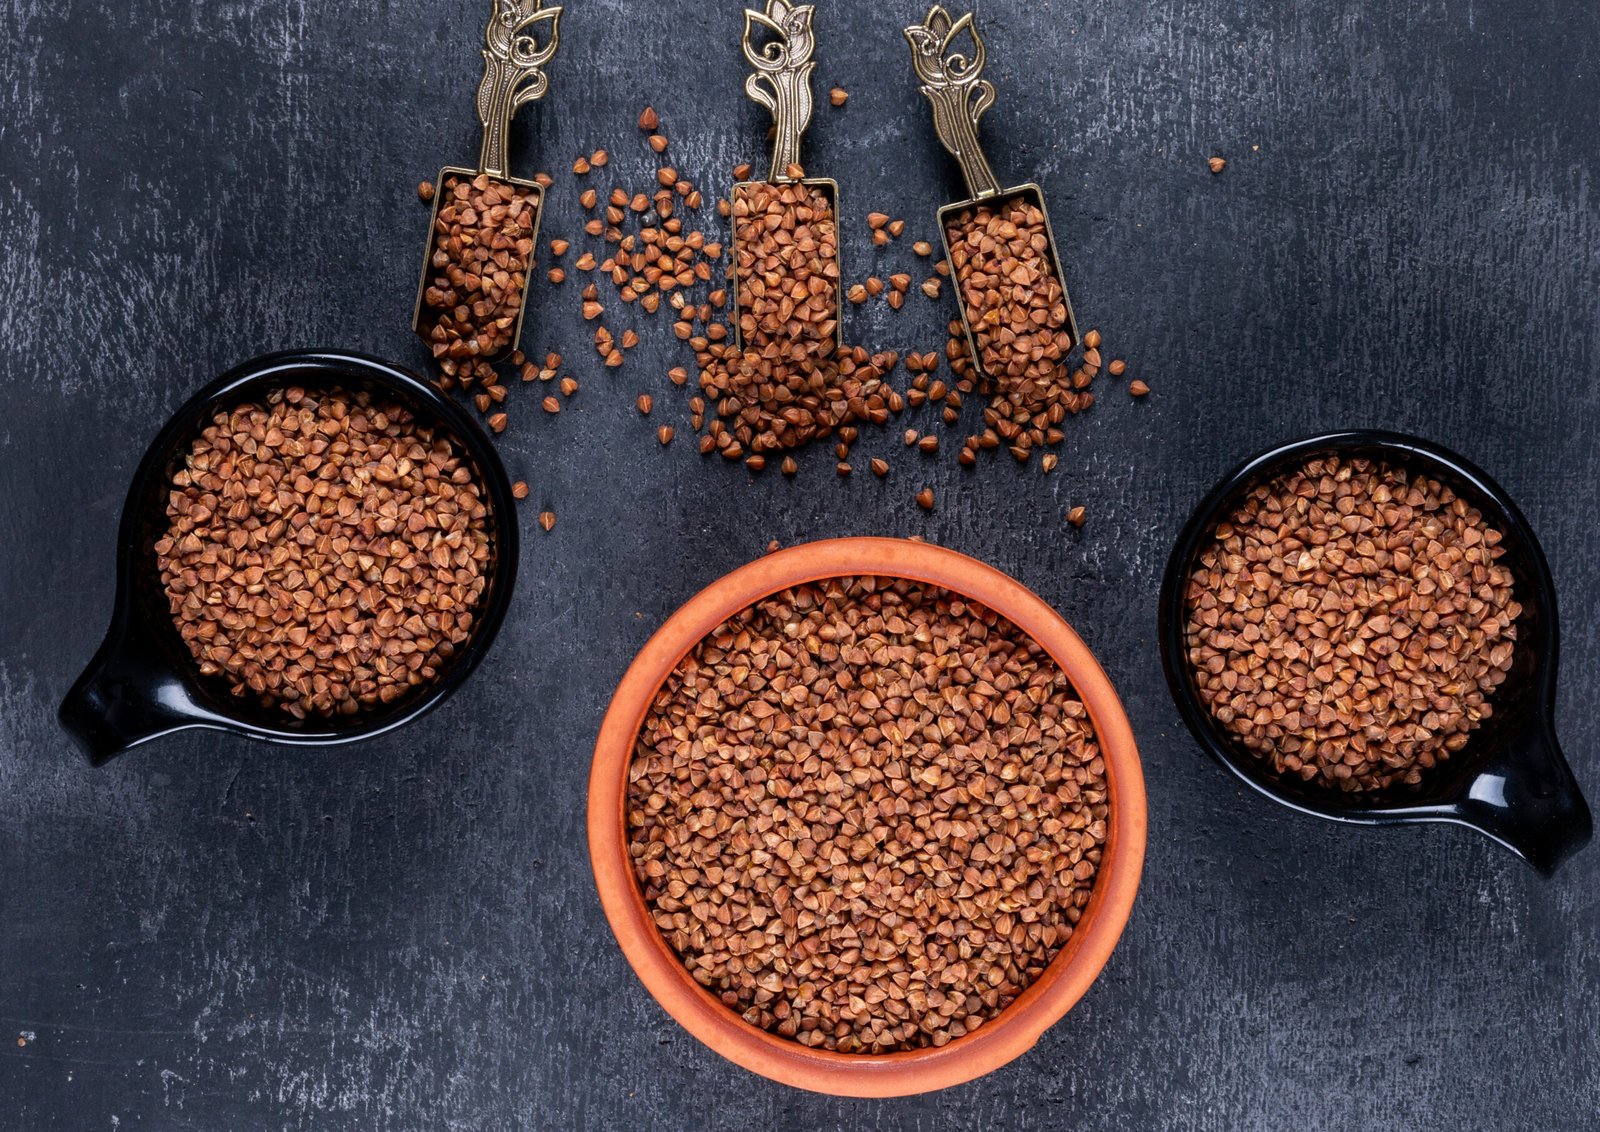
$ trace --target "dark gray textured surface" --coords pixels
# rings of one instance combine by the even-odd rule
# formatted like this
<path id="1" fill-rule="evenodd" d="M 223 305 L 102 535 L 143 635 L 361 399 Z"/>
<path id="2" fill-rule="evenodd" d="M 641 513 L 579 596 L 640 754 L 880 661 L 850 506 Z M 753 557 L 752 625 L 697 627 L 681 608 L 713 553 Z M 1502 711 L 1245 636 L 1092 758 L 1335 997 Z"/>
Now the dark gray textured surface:
<path id="1" fill-rule="evenodd" d="M 169 411 L 219 370 L 266 349 L 325 343 L 421 362 L 406 325 L 425 218 L 412 186 L 477 149 L 471 109 L 484 4 L 0 0 L 0 703 L 0 1126 L 22 1129 L 979 1128 L 1584 1128 L 1600 1120 L 1600 851 L 1590 849 L 1548 884 L 1486 840 L 1450 828 L 1354 833 L 1270 809 L 1198 755 L 1162 689 L 1153 631 L 1157 575 L 1178 524 L 1206 487 L 1239 458 L 1289 436 L 1348 424 L 1413 430 L 1457 448 L 1502 480 L 1543 534 L 1563 601 L 1566 638 L 1559 725 L 1580 780 L 1600 794 L 1597 485 L 1600 426 L 1600 15 L 1578 0 L 982 3 L 1000 97 L 985 130 L 1001 178 L 1045 184 L 1080 313 L 1156 392 L 1142 405 L 1106 382 L 1101 405 L 1072 424 L 1058 474 L 907 456 L 889 431 L 858 451 L 891 456 L 891 479 L 836 481 L 821 451 L 793 483 L 655 446 L 656 423 L 688 424 L 664 370 L 685 360 L 660 320 L 620 373 L 597 368 L 572 287 L 539 290 L 526 344 L 566 352 L 584 390 L 558 419 L 514 386 L 502 451 L 534 488 L 518 601 L 485 670 L 447 707 L 401 735 L 348 751 L 289 752 L 208 735 L 179 736 L 91 772 L 54 726 L 53 709 L 97 642 L 110 612 L 114 523 L 132 466 Z M 1145 884 L 1128 932 L 1099 984 L 1032 1054 L 976 1084 L 928 1097 L 879 1104 L 810 1097 L 745 1074 L 697 1046 L 648 999 L 609 938 L 589 876 L 582 824 L 588 755 L 607 696 L 636 648 L 681 600 L 767 545 L 846 533 L 920 534 L 1006 568 L 1059 608 L 1098 652 L 1124 697 L 1146 760 L 1151 836 Z M 663 112 L 678 167 L 709 187 L 762 151 L 760 111 L 741 96 L 737 5 L 570 0 L 550 98 L 519 121 L 517 168 L 558 173 L 545 235 L 578 235 L 571 159 L 602 143 L 616 154 L 611 181 L 640 185 L 653 168 L 632 123 L 646 99 Z M 908 244 L 877 254 L 863 237 L 868 210 L 907 216 L 920 237 L 954 185 L 897 36 L 919 6 L 820 0 L 818 89 L 850 88 L 848 109 L 819 108 L 808 164 L 843 181 L 849 275 L 912 261 Z M 848 335 L 871 345 L 934 349 L 948 308 L 915 295 L 904 313 L 850 311 Z M 910 502 L 923 482 L 940 492 L 931 517 Z M 546 502 L 562 517 L 548 537 L 531 520 Z M 631 402 L 648 388 L 660 406 L 646 423 Z M 1061 517 L 1080 501 L 1092 517 L 1078 534 Z"/>

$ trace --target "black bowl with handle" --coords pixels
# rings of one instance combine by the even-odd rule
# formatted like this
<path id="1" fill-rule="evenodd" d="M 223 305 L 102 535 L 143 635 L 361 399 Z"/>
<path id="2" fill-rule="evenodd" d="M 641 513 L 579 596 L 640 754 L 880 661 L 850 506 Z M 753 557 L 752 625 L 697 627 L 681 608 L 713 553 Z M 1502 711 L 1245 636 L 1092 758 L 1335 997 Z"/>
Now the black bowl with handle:
<path id="1" fill-rule="evenodd" d="M 209 385 L 179 409 L 150 446 L 137 469 L 124 508 L 118 536 L 117 592 L 111 625 L 103 644 L 61 704 L 59 720 L 96 766 L 139 744 L 182 730 L 201 728 L 227 731 L 270 742 L 299 745 L 341 744 L 377 736 L 417 719 L 443 702 L 468 678 L 492 644 L 512 597 L 518 556 L 515 504 L 506 472 L 486 434 L 466 412 L 424 379 L 381 359 L 336 351 L 274 353 L 242 364 Z M 448 435 L 470 466 L 487 504 L 491 555 L 487 586 L 477 609 L 471 636 L 453 655 L 435 681 L 395 700 L 348 715 L 297 719 L 281 709 L 234 693 L 222 678 L 202 676 L 172 619 L 152 547 L 166 529 L 166 495 L 192 441 L 219 411 L 288 386 L 366 392 L 406 407 L 420 423 Z"/>
<path id="2" fill-rule="evenodd" d="M 1167 567 L 1160 596 L 1159 633 L 1166 678 L 1183 719 L 1203 748 L 1237 777 L 1263 795 L 1301 812 L 1334 821 L 1362 825 L 1444 822 L 1471 826 L 1507 847 L 1547 876 L 1592 838 L 1591 812 L 1556 739 L 1553 708 L 1560 656 L 1556 590 L 1543 552 L 1530 525 L 1504 491 L 1476 466 L 1444 448 L 1413 437 L 1378 431 L 1349 431 L 1306 438 L 1265 452 L 1237 467 L 1200 503 L 1178 538 Z M 1273 771 L 1270 761 L 1251 751 L 1211 715 L 1200 696 L 1188 657 L 1186 589 L 1198 558 L 1216 530 L 1258 486 L 1294 471 L 1313 459 L 1334 455 L 1346 459 L 1364 457 L 1437 480 L 1482 512 L 1486 522 L 1503 533 L 1503 564 L 1512 572 L 1515 597 L 1522 607 L 1511 671 L 1492 697 L 1495 712 L 1470 734 L 1467 744 L 1410 786 L 1395 786 L 1381 792 L 1340 792 Z"/>

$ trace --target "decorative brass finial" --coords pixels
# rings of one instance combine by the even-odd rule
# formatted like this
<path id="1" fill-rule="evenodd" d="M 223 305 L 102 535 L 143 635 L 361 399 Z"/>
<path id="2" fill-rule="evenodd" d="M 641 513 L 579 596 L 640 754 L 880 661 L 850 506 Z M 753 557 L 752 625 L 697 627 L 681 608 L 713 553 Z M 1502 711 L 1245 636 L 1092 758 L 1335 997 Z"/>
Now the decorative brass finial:
<path id="1" fill-rule="evenodd" d="M 765 13 L 746 8 L 743 41 L 744 54 L 756 71 L 747 78 L 746 94 L 772 112 L 776 128 L 774 154 L 770 181 L 788 180 L 787 168 L 800 165 L 800 142 L 814 112 L 810 81 L 814 68 L 815 37 L 812 24 L 814 6 L 790 4 L 787 0 L 767 0 Z M 756 42 L 761 29 L 775 37 L 758 48 Z"/>
<path id="2" fill-rule="evenodd" d="M 560 43 L 559 22 L 563 7 L 542 7 L 543 0 L 493 0 L 493 11 L 486 29 L 485 67 L 477 98 L 477 112 L 485 130 L 479 164 L 481 171 L 499 179 L 508 178 L 508 138 L 511 119 L 521 105 L 542 98 L 550 84 L 543 67 L 555 55 Z M 548 23 L 548 40 L 541 46 L 531 32 L 536 24 Z"/>
<path id="3" fill-rule="evenodd" d="M 935 128 L 942 145 L 958 160 L 973 198 L 981 199 L 999 194 L 1000 186 L 980 147 L 978 133 L 980 120 L 996 99 L 993 85 L 981 77 L 986 61 L 986 49 L 970 12 L 954 20 L 943 6 L 934 5 L 922 24 L 904 28 L 904 33 L 911 46 L 913 67 L 922 83 L 921 89 L 932 104 Z M 970 57 L 958 49 L 962 34 L 970 35 L 973 47 Z"/>

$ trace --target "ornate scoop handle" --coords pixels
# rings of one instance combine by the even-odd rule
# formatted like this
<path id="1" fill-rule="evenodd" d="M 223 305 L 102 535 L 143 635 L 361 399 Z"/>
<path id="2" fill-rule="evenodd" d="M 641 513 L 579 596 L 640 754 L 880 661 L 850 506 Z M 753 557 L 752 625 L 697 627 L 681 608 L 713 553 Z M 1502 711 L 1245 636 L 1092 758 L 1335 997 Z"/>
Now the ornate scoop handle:
<path id="1" fill-rule="evenodd" d="M 769 181 L 788 181 L 788 167 L 800 164 L 800 142 L 814 112 L 810 81 L 814 68 L 815 37 L 812 25 L 814 6 L 792 4 L 786 0 L 767 0 L 765 13 L 746 8 L 742 51 L 755 69 L 744 85 L 749 97 L 771 110 L 776 127 L 774 157 Z M 759 29 L 778 37 L 758 48 L 755 43 Z"/>
<path id="2" fill-rule="evenodd" d="M 479 170 L 501 180 L 509 177 L 508 140 L 511 120 L 518 108 L 545 95 L 550 83 L 543 69 L 559 48 L 559 22 L 563 7 L 542 7 L 543 0 L 493 0 L 493 11 L 486 29 L 486 44 L 483 54 L 485 66 L 477 97 L 477 112 L 484 129 Z M 532 33 L 535 24 L 548 23 L 548 39 L 542 47 Z"/>
<path id="3" fill-rule="evenodd" d="M 903 30 L 911 46 L 913 67 L 922 83 L 921 89 L 932 105 L 935 128 L 942 145 L 957 159 L 974 200 L 998 195 L 1001 188 L 980 146 L 977 134 L 981 117 L 995 101 L 994 85 L 980 77 L 986 62 L 986 49 L 969 12 L 955 21 L 942 6 L 933 6 L 923 23 Z M 963 31 L 971 36 L 973 51 L 971 58 L 954 49 Z"/>

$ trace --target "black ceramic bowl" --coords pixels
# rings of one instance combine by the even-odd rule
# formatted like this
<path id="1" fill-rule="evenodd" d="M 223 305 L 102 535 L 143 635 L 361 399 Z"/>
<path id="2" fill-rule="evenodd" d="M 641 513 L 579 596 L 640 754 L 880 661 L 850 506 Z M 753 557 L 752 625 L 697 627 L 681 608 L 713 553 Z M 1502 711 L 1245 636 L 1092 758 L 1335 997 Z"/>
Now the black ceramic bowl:
<path id="1" fill-rule="evenodd" d="M 1478 829 L 1547 874 L 1591 839 L 1591 812 L 1557 743 L 1552 722 L 1559 655 L 1556 594 L 1545 556 L 1529 524 L 1499 486 L 1466 460 L 1429 442 L 1386 432 L 1352 431 L 1304 439 L 1267 452 L 1238 467 L 1200 504 L 1178 538 L 1167 568 L 1160 597 L 1160 638 L 1167 681 L 1181 713 L 1197 740 L 1216 760 L 1259 793 L 1301 812 L 1340 822 L 1370 825 L 1434 822 L 1463 824 Z M 1416 787 L 1395 787 L 1378 794 L 1336 792 L 1273 773 L 1270 763 L 1250 751 L 1214 719 L 1201 701 L 1187 657 L 1185 587 L 1198 555 L 1222 520 L 1233 513 L 1253 489 L 1319 456 L 1368 457 L 1438 480 L 1478 509 L 1504 536 L 1502 561 L 1513 573 L 1515 595 L 1522 606 L 1512 671 L 1493 697 L 1494 713 L 1471 737 L 1464 748 L 1424 775 Z"/>
<path id="2" fill-rule="evenodd" d="M 441 704 L 470 675 L 494 640 L 512 595 L 518 555 L 515 505 L 505 470 L 484 432 L 469 415 L 424 380 L 389 363 L 361 355 L 333 352 L 272 354 L 241 365 L 202 390 L 173 416 L 147 451 L 136 472 L 124 509 L 118 536 L 118 584 L 113 620 L 104 643 L 68 694 L 58 713 L 63 725 L 97 766 L 137 744 L 180 730 L 206 727 L 288 745 L 339 744 L 368 738 L 406 724 Z M 367 391 L 402 404 L 422 423 L 447 433 L 468 460 L 488 502 L 492 559 L 473 634 L 434 683 L 392 702 L 349 716 L 298 720 L 276 707 L 233 694 L 223 679 L 202 676 L 171 619 L 152 548 L 165 526 L 165 499 L 175 467 L 216 411 L 290 385 Z"/>

